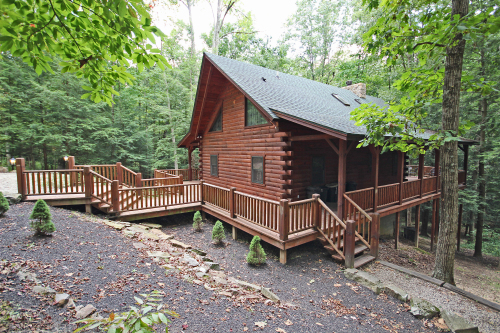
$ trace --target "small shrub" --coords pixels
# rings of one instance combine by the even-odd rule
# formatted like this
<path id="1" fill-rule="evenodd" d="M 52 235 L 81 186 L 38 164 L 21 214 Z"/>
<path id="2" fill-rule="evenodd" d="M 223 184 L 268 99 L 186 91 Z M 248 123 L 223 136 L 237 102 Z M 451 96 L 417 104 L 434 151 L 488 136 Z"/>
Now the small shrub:
<path id="1" fill-rule="evenodd" d="M 215 244 L 221 244 L 223 239 L 225 239 L 226 238 L 223 225 L 221 221 L 218 220 L 215 224 L 212 231 L 212 240 L 213 240 Z"/>
<path id="2" fill-rule="evenodd" d="M 91 318 L 87 318 L 76 321 L 75 323 L 86 323 L 86 325 L 75 330 L 74 333 L 84 330 L 90 330 L 96 328 L 107 330 L 107 332 L 128 332 L 132 333 L 136 332 L 151 333 L 155 333 L 154 325 L 164 323 L 167 327 L 165 332 L 168 332 L 168 324 L 172 321 L 165 316 L 178 317 L 178 314 L 173 311 L 163 308 L 163 304 L 159 304 L 161 293 L 156 290 L 149 294 L 140 294 L 144 299 L 133 296 L 140 308 L 130 306 L 130 311 L 119 314 L 111 313 L 108 318 L 95 319 Z M 157 312 L 150 312 L 155 309 Z"/>
<path id="3" fill-rule="evenodd" d="M 193 218 L 193 227 L 195 231 L 201 231 L 202 229 L 203 222 L 202 221 L 202 217 L 200 211 L 196 211 Z"/>
<path id="4" fill-rule="evenodd" d="M 36 202 L 32 212 L 29 219 L 36 220 L 31 222 L 31 228 L 34 230 L 35 234 L 49 234 L 55 231 L 56 229 L 51 219 L 51 215 L 50 210 L 48 206 L 45 201 L 40 199 Z"/>
<path id="5" fill-rule="evenodd" d="M 4 197 L 2 192 L 0 192 L 0 216 L 1 216 L 9 210 L 9 204 L 8 200 Z"/>
<path id="6" fill-rule="evenodd" d="M 259 236 L 254 236 L 251 242 L 249 250 L 250 250 L 247 256 L 247 263 L 251 264 L 252 265 L 257 265 L 264 264 L 266 261 L 266 254 L 260 243 L 261 240 Z"/>

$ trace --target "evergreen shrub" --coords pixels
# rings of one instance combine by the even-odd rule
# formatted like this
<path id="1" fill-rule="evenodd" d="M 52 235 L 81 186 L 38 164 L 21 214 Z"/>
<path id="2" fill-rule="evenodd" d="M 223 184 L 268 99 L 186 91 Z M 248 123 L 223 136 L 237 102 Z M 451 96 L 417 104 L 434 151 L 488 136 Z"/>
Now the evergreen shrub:
<path id="1" fill-rule="evenodd" d="M 193 218 L 193 227 L 195 231 L 201 231 L 203 223 L 202 218 L 200 211 L 196 211 Z"/>
<path id="2" fill-rule="evenodd" d="M 44 200 L 41 199 L 36 202 L 32 212 L 29 219 L 35 220 L 30 223 L 31 228 L 32 228 L 36 235 L 39 234 L 50 234 L 56 230 L 55 226 L 51 219 L 51 215 L 50 210 L 48 206 Z"/>
<path id="3" fill-rule="evenodd" d="M 4 197 L 2 192 L 0 192 L 0 216 L 1 216 L 6 213 L 9 209 L 9 204 L 8 200 Z"/>
<path id="4" fill-rule="evenodd" d="M 259 236 L 254 236 L 251 242 L 249 250 L 250 250 L 247 256 L 247 263 L 251 264 L 252 265 L 257 265 L 264 264 L 266 261 L 266 254 L 260 243 L 261 240 Z"/>
<path id="5" fill-rule="evenodd" d="M 226 236 L 225 235 L 224 228 L 222 222 L 218 220 L 215 224 L 212 231 L 212 240 L 213 240 L 215 244 L 221 244 L 223 239 L 225 239 Z"/>

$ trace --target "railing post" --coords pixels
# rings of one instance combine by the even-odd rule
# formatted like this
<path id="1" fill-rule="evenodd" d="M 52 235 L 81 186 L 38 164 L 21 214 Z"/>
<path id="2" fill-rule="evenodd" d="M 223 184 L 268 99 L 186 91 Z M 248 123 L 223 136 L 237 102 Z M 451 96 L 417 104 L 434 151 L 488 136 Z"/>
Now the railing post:
<path id="1" fill-rule="evenodd" d="M 189 147 L 188 150 L 188 180 L 191 181 L 193 180 L 192 169 L 192 151 L 193 151 L 192 147 Z"/>
<path id="2" fill-rule="evenodd" d="M 93 188 L 93 178 L 90 172 L 90 166 L 84 166 L 83 169 L 83 173 L 84 187 L 85 197 L 88 201 L 85 206 L 86 212 L 90 214 L 92 212 L 91 207 L 92 196 Z"/>
<path id="3" fill-rule="evenodd" d="M 229 193 L 229 208 L 230 218 L 234 218 L 235 206 L 234 193 L 236 189 L 235 187 L 231 187 Z"/>
<path id="4" fill-rule="evenodd" d="M 75 160 L 74 156 L 69 156 L 68 159 L 68 169 L 73 170 L 71 169 L 75 169 Z M 70 182 L 74 187 L 76 184 L 76 174 L 72 172 L 70 173 L 69 174 Z"/>
<path id="5" fill-rule="evenodd" d="M 117 162 L 116 165 L 116 171 L 117 179 L 120 186 L 123 182 L 123 170 L 121 162 Z"/>
<path id="6" fill-rule="evenodd" d="M 346 223 L 346 228 L 344 242 L 344 248 L 345 264 L 346 268 L 354 268 L 354 264 L 355 256 L 354 258 L 355 246 L 355 228 L 356 222 L 352 220 L 348 220 L 344 223 Z"/>
<path id="7" fill-rule="evenodd" d="M 318 194 L 313 194 L 312 197 L 316 201 L 312 202 L 312 219 L 313 219 L 312 223 L 314 227 L 319 228 L 320 226 L 320 206 L 319 201 L 320 195 Z"/>
<path id="8" fill-rule="evenodd" d="M 370 254 L 376 258 L 378 257 L 379 251 L 379 245 L 380 223 L 380 217 L 379 213 L 371 213 L 373 214 L 368 214 L 372 217 L 370 232 L 371 230 L 370 239 Z"/>
<path id="9" fill-rule="evenodd" d="M 284 241 L 288 240 L 289 224 L 289 201 L 286 199 L 281 199 L 280 202 L 280 218 L 279 222 L 280 240 Z"/>
<path id="10" fill-rule="evenodd" d="M 201 179 L 199 183 L 200 187 L 200 199 L 202 206 L 204 203 L 203 188 L 204 181 L 202 180 Z"/>
<path id="11" fill-rule="evenodd" d="M 24 171 L 25 173 L 25 159 L 23 158 L 16 158 L 16 167 L 18 186 L 18 191 L 21 195 L 22 196 L 22 200 L 25 200 L 27 191 L 26 186 L 26 177 Z"/>
<path id="12" fill-rule="evenodd" d="M 142 187 L 142 173 L 137 173 L 136 176 L 136 186 L 134 187 Z"/>
<path id="13" fill-rule="evenodd" d="M 111 195 L 112 211 L 118 213 L 120 209 L 119 190 L 119 184 L 118 180 L 113 180 L 111 186 Z"/>

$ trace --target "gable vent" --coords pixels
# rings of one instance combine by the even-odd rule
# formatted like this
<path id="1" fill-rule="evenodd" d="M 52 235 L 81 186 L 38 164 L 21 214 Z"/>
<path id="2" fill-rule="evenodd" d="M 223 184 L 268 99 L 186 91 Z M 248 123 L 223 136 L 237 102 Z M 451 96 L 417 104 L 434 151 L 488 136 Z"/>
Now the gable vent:
<path id="1" fill-rule="evenodd" d="M 342 103 L 347 106 L 350 106 L 350 104 L 343 98 L 339 95 L 334 93 L 331 94 L 331 95 Z"/>

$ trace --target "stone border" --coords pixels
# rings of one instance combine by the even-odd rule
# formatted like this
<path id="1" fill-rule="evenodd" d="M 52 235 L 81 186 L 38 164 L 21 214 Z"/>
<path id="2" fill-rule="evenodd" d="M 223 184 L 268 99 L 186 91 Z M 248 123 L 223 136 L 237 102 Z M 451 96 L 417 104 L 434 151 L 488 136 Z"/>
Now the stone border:
<path id="1" fill-rule="evenodd" d="M 434 284 L 440 287 L 445 288 L 456 293 L 473 300 L 481 304 L 500 312 L 500 304 L 493 302 L 471 293 L 461 289 L 457 287 L 440 280 L 405 268 L 385 261 L 380 260 L 379 262 L 383 265 L 401 272 Z"/>

